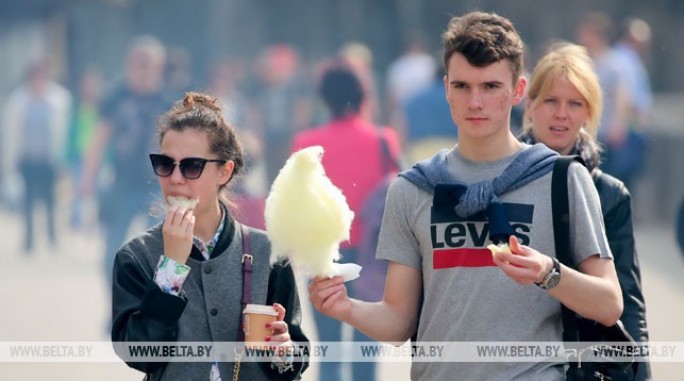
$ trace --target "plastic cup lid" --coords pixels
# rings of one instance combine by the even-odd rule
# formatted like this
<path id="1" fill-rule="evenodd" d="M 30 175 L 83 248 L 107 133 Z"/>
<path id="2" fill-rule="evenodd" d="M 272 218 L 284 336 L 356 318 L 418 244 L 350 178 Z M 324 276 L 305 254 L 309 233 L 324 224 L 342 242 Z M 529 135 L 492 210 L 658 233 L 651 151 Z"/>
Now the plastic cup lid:
<path id="1" fill-rule="evenodd" d="M 243 312 L 244 313 L 263 314 L 277 316 L 277 312 L 272 305 L 247 304 Z"/>

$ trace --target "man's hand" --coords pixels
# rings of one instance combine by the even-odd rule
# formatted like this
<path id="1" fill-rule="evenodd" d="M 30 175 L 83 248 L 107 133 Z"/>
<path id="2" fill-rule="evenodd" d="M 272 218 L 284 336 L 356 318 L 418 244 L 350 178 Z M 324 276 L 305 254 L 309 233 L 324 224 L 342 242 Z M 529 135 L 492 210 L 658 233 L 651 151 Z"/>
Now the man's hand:
<path id="1" fill-rule="evenodd" d="M 511 278 L 519 284 L 524 285 L 542 282 L 544 277 L 550 272 L 553 266 L 553 262 L 551 258 L 527 246 L 521 245 L 513 234 L 509 239 L 509 246 L 512 253 L 498 252 L 493 256 L 494 263 Z"/>
<path id="2" fill-rule="evenodd" d="M 352 305 L 347 293 L 347 289 L 341 276 L 337 276 L 332 278 L 316 277 L 312 280 L 308 287 L 309 295 L 309 299 L 315 308 L 322 313 L 326 315 L 339 320 L 343 320 L 349 316 L 351 312 Z"/>

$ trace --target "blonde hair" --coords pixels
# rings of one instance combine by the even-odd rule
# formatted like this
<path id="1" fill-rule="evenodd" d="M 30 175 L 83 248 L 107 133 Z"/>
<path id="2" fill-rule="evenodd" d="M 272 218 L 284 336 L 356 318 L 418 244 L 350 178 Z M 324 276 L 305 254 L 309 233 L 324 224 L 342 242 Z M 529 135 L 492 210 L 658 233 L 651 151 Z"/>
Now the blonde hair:
<path id="1" fill-rule="evenodd" d="M 591 59 L 586 49 L 582 46 L 567 42 L 560 42 L 552 45 L 544 56 L 537 64 L 532 73 L 527 95 L 531 105 L 524 113 L 523 127 L 525 131 L 529 131 L 532 127 L 529 110 L 536 106 L 537 99 L 543 99 L 548 96 L 555 79 L 560 78 L 565 78 L 577 89 L 587 103 L 589 117 L 584 129 L 592 138 L 596 137 L 603 108 L 602 90 Z"/>

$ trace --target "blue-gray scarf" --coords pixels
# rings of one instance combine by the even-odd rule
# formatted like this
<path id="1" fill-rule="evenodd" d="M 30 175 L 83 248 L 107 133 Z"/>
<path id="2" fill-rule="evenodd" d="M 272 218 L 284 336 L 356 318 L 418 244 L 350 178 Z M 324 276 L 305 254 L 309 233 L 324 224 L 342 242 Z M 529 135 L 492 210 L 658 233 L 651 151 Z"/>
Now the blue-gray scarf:
<path id="1" fill-rule="evenodd" d="M 454 210 L 460 217 L 469 217 L 481 211 L 487 211 L 491 227 L 490 237 L 494 240 L 496 236 L 513 234 L 499 199 L 501 195 L 519 188 L 549 173 L 552 169 L 558 154 L 542 144 L 536 144 L 526 149 L 522 150 L 504 170 L 501 174 L 493 179 L 470 184 L 465 184 L 452 177 L 447 170 L 447 158 L 448 150 L 444 149 L 431 158 L 417 163 L 414 167 L 398 174 L 420 188 L 434 194 L 433 205 L 447 204 L 449 199 L 456 200 Z"/>

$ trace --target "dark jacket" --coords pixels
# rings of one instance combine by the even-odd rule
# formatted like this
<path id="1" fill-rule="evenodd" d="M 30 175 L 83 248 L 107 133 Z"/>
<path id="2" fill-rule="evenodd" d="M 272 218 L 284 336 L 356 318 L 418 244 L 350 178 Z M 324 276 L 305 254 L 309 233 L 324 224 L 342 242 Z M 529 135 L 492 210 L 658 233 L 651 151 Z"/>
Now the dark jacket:
<path id="1" fill-rule="evenodd" d="M 599 161 L 599 151 L 595 143 L 587 141 L 585 137 L 581 137 L 578 141 L 572 153 L 582 156 L 592 175 L 600 200 L 607 238 L 614 257 L 614 262 L 623 297 L 624 305 L 623 313 L 620 319 L 629 333 L 638 342 L 648 342 L 648 327 L 647 329 L 645 303 L 641 287 L 640 267 L 635 243 L 632 216 L 632 202 L 630 192 L 620 180 L 603 172 L 597 168 Z M 637 380 L 650 380 L 650 364 L 646 362 L 640 362 Z M 519 140 L 529 143 L 536 142 L 530 134 L 523 134 Z"/>
<path id="2" fill-rule="evenodd" d="M 126 343 L 142 341 L 159 342 L 236 342 L 240 322 L 242 287 L 242 269 L 240 260 L 243 252 L 242 235 L 239 225 L 226 213 L 226 226 L 209 260 L 203 260 L 200 252 L 195 247 L 187 263 L 192 268 L 183 285 L 181 296 L 166 294 L 154 283 L 153 276 L 159 259 L 163 252 L 161 223 L 125 244 L 117 254 L 114 268 L 113 289 L 113 318 L 112 341 Z M 292 341 L 300 345 L 308 345 L 308 340 L 301 330 L 301 312 L 294 275 L 290 266 L 284 263 L 269 265 L 270 243 L 264 231 L 250 229 L 251 253 L 254 257 L 251 284 L 251 302 L 258 304 L 281 303 L 286 309 L 285 321 L 288 325 Z M 128 365 L 149 374 L 149 380 L 168 380 L 209 379 L 211 362 L 129 362 Z M 298 379 L 301 373 L 307 366 L 308 362 L 295 362 L 295 370 L 280 374 L 266 362 L 243 362 L 240 371 L 240 379 L 259 380 L 287 380 Z M 231 380 L 234 356 L 218 363 L 222 379 Z M 126 352 L 116 351 L 125 359 Z"/>
<path id="3" fill-rule="evenodd" d="M 676 229 L 677 241 L 680 247 L 680 251 L 684 254 L 684 197 L 681 203 L 679 209 L 676 225 L 677 225 Z"/>
<path id="4" fill-rule="evenodd" d="M 640 267 L 636 250 L 633 229 L 632 218 L 631 195 L 622 182 L 596 168 L 592 174 L 600 199 L 608 241 L 614 256 L 614 260 L 623 294 L 624 310 L 621 319 L 627 329 L 636 341 L 648 342 L 648 332 L 646 322 L 645 305 L 641 287 Z"/>

